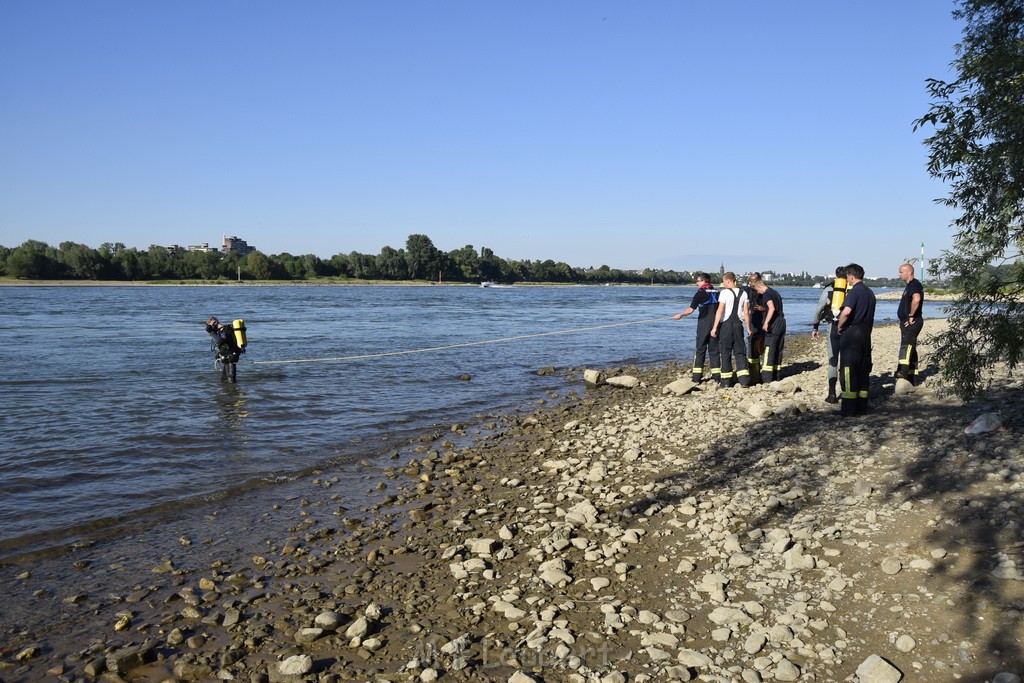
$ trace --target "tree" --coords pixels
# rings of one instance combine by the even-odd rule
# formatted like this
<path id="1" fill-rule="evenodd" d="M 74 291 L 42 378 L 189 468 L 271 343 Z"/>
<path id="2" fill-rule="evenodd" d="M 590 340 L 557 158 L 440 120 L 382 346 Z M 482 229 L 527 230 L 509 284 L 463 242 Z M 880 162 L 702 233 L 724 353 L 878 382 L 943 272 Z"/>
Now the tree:
<path id="1" fill-rule="evenodd" d="M 116 251 L 112 254 L 111 259 L 112 265 L 119 271 L 119 276 L 131 280 L 142 279 L 144 272 L 140 254 L 137 249 L 133 248 Z"/>
<path id="2" fill-rule="evenodd" d="M 377 260 L 375 256 L 352 251 L 349 255 L 348 260 L 350 273 L 353 278 L 362 279 L 375 279 L 380 277 L 379 271 L 377 267 Z"/>
<path id="3" fill-rule="evenodd" d="M 913 123 L 915 130 L 926 125 L 934 128 L 934 133 L 924 141 L 930 149 L 927 171 L 950 186 L 949 194 L 937 202 L 960 211 L 952 223 L 956 230 L 953 249 L 943 253 L 942 268 L 961 283 L 962 292 L 952 304 L 948 329 L 938 337 L 937 357 L 945 377 L 960 397 L 969 398 L 985 388 L 987 371 L 1002 362 L 1010 373 L 1020 361 L 1024 345 L 1021 331 L 1024 327 L 1024 268 L 996 269 L 997 277 L 980 277 L 991 265 L 1019 262 L 1024 246 L 1024 0 L 961 0 L 952 16 L 965 22 L 962 42 L 956 46 L 952 66 L 957 78 L 949 82 L 929 78 L 927 88 L 932 100 L 928 114 Z"/>
<path id="4" fill-rule="evenodd" d="M 376 258 L 377 268 L 380 277 L 391 280 L 403 280 L 408 279 L 408 267 L 404 250 L 396 250 L 389 246 L 383 246 L 380 253 Z"/>
<path id="5" fill-rule="evenodd" d="M 189 277 L 196 277 L 207 280 L 216 280 L 221 273 L 221 267 L 222 255 L 217 252 L 191 251 L 185 253 L 184 260 L 184 266 Z"/>
<path id="6" fill-rule="evenodd" d="M 265 254 L 258 251 L 252 251 L 243 258 L 243 269 L 252 277 L 257 280 L 266 280 L 270 279 L 272 270 L 272 264 Z"/>
<path id="7" fill-rule="evenodd" d="M 491 248 L 482 247 L 480 251 L 480 257 L 478 263 L 480 277 L 486 280 L 493 280 L 501 277 L 502 271 L 502 262 L 500 258 L 496 256 Z"/>
<path id="8" fill-rule="evenodd" d="M 351 266 L 351 261 L 349 256 L 343 253 L 339 253 L 331 257 L 330 262 L 331 266 L 337 275 L 344 277 L 352 277 Z"/>
<path id="9" fill-rule="evenodd" d="M 57 257 L 60 264 L 65 268 L 68 275 L 72 278 L 94 280 L 98 277 L 103 268 L 103 262 L 97 251 L 83 244 L 66 241 L 59 244 Z"/>
<path id="10" fill-rule="evenodd" d="M 35 240 L 28 240 L 11 251 L 7 258 L 6 270 L 10 277 L 32 279 L 44 279 L 52 276 L 57 271 L 56 251 L 45 243 Z"/>
<path id="11" fill-rule="evenodd" d="M 475 249 L 472 245 L 467 245 L 460 249 L 454 250 L 448 253 L 449 260 L 453 265 L 454 269 L 457 273 L 459 279 L 469 281 L 479 278 L 479 257 Z"/>
<path id="12" fill-rule="evenodd" d="M 404 254 L 408 267 L 408 276 L 412 279 L 433 279 L 443 265 L 440 260 L 441 252 L 435 247 L 432 241 L 428 236 L 421 234 L 413 234 L 408 236 Z"/>

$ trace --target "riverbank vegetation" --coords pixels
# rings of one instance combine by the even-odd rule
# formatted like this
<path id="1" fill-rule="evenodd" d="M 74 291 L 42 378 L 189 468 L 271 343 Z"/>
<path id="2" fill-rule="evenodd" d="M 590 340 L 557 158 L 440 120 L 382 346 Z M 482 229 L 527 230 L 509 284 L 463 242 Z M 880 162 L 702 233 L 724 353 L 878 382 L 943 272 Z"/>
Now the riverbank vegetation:
<path id="1" fill-rule="evenodd" d="M 153 245 L 143 251 L 120 243 L 103 243 L 98 249 L 74 242 L 61 242 L 56 248 L 34 239 L 13 248 L 0 246 L 0 276 L 22 280 L 92 280 L 166 282 L 183 281 L 236 281 L 406 282 L 415 281 L 524 283 L 529 282 L 586 284 L 694 284 L 696 272 L 646 268 L 628 271 L 603 265 L 596 267 L 575 267 L 551 260 L 514 260 L 501 258 L 485 247 L 478 250 L 471 245 L 446 252 L 438 249 L 427 235 L 409 235 L 404 248 L 383 247 L 378 254 L 340 253 L 326 260 L 313 254 L 295 255 L 288 253 L 269 255 L 256 251 L 243 255 L 213 251 L 196 251 Z M 810 286 L 830 281 L 825 276 L 802 273 L 768 273 L 768 281 L 777 286 Z M 868 281 L 874 286 L 890 287 L 902 284 L 895 277 Z"/>
<path id="2" fill-rule="evenodd" d="M 915 123 L 915 128 L 928 127 L 934 131 L 925 141 L 930 150 L 928 172 L 948 185 L 949 194 L 938 202 L 961 212 L 953 223 L 956 230 L 953 249 L 944 254 L 943 265 L 962 292 L 950 308 L 950 326 L 939 338 L 937 358 L 945 377 L 961 397 L 969 398 L 988 386 L 991 368 L 1001 367 L 1011 374 L 1024 357 L 1024 304 L 1024 153 L 1024 4 L 1024 0 L 962 0 L 952 16 L 964 22 L 963 40 L 956 45 L 951 80 L 930 79 L 927 86 L 933 102 L 928 113 Z"/>

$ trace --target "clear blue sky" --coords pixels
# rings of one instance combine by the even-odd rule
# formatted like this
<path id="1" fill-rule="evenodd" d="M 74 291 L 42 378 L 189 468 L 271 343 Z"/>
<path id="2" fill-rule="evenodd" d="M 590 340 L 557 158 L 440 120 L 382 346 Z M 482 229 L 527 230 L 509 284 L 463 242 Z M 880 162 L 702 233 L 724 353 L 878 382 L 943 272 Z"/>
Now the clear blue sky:
<path id="1" fill-rule="evenodd" d="M 841 262 L 859 261 L 871 275 L 890 275 L 925 242 L 929 257 L 950 246 L 952 211 L 932 204 L 946 189 L 927 175 L 923 132 L 912 132 L 912 121 L 927 111 L 926 77 L 946 77 L 962 27 L 950 17 L 954 0 L 890 0 L 703 3 L 689 0 L 606 1 L 346 0 L 283 2 L 220 0 L 215 2 L 6 0 L 0 10 L 0 244 L 11 248 L 28 239 L 133 245 L 219 243 L 223 234 L 239 236 L 265 253 L 377 253 L 382 246 L 404 247 L 408 234 L 424 233 L 445 251 L 471 244 L 510 259 L 557 259 L 575 266 L 644 267 L 828 272 Z"/>

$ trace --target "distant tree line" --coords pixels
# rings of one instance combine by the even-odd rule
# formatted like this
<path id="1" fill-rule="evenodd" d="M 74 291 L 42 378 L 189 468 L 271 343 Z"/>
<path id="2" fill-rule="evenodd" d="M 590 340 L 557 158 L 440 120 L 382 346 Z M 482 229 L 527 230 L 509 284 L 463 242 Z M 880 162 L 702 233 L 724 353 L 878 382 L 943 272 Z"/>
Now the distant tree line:
<path id="1" fill-rule="evenodd" d="M 55 248 L 41 241 L 30 240 L 14 248 L 0 246 L 0 276 L 23 279 L 121 280 L 234 280 L 240 272 L 243 279 L 294 281 L 333 278 L 379 281 L 413 281 L 478 282 L 484 280 L 509 283 L 529 281 L 567 283 L 693 283 L 692 273 L 661 270 L 626 271 L 603 265 L 598 268 L 575 268 L 565 263 L 551 260 L 512 260 L 500 258 L 489 248 L 477 249 L 470 245 L 447 252 L 438 249 L 426 234 L 409 235 L 404 248 L 383 247 L 378 254 L 340 253 L 326 260 L 313 254 L 295 255 L 285 253 L 270 255 L 257 251 L 242 256 L 211 251 L 190 251 L 154 245 L 142 250 L 116 243 L 105 243 L 96 248 L 72 242 L 62 242 Z"/>
<path id="2" fill-rule="evenodd" d="M 653 284 L 693 284 L 696 272 L 654 269 L 622 270 L 606 266 L 582 268 L 551 260 L 513 260 L 501 258 L 485 247 L 478 250 L 471 245 L 446 252 L 436 248 L 428 235 L 414 234 L 408 237 L 404 248 L 383 247 L 378 254 L 340 253 L 328 259 L 309 254 L 295 255 L 288 253 L 269 255 L 256 251 L 242 256 L 211 251 L 190 251 L 153 245 L 143 251 L 120 243 L 105 243 L 96 248 L 73 242 L 62 242 L 55 248 L 41 241 L 30 240 L 14 248 L 0 246 L 0 276 L 32 280 L 66 279 L 71 280 L 155 281 L 164 280 L 235 280 L 239 274 L 246 280 L 302 281 L 331 278 L 375 281 L 514 282 Z M 806 286 L 826 282 L 826 277 L 803 274 L 776 274 L 767 278 L 772 284 L 780 286 Z M 897 279 L 874 281 L 881 286 L 895 286 Z"/>

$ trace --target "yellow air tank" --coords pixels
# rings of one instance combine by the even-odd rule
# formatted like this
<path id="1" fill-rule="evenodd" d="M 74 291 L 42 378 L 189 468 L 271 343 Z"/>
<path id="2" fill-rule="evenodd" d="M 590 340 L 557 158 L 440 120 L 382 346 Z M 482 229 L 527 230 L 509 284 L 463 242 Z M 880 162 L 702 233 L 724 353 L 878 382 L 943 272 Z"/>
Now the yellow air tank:
<path id="1" fill-rule="evenodd" d="M 838 316 L 842 310 L 847 289 L 847 281 L 843 278 L 835 278 L 833 285 L 833 291 L 831 297 L 831 308 L 833 315 Z"/>
<path id="2" fill-rule="evenodd" d="M 232 323 L 232 329 L 237 346 L 241 349 L 245 348 L 247 343 L 246 332 L 246 327 L 243 319 L 235 319 Z"/>

